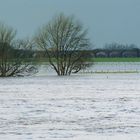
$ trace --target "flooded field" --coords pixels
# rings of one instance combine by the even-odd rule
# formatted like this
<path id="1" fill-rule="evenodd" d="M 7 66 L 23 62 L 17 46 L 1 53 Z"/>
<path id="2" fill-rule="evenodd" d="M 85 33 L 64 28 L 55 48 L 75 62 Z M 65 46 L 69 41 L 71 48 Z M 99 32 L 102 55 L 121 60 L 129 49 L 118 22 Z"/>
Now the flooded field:
<path id="1" fill-rule="evenodd" d="M 73 140 L 115 140 L 119 139 L 126 140 L 136 140 L 140 139 L 140 74 L 136 73 L 137 74 L 99 74 L 83 75 L 79 75 L 68 77 L 46 76 L 29 77 L 17 78 L 6 78 L 0 79 L 0 139 L 3 140 Z"/>
<path id="2" fill-rule="evenodd" d="M 94 62 L 93 65 L 92 64 L 89 68 L 85 68 L 87 69 L 81 71 L 82 74 L 87 73 L 112 73 L 110 72 L 114 73 L 113 72 L 119 73 L 123 72 L 124 73 L 140 73 L 140 62 Z M 47 75 L 45 74 L 51 75 L 55 75 L 55 73 L 49 65 L 48 66 L 44 65 L 40 66 L 39 67 L 39 73 L 36 75 Z"/>
<path id="3" fill-rule="evenodd" d="M 87 70 L 85 71 L 92 72 L 140 72 L 140 62 L 95 62 L 94 65 Z"/>

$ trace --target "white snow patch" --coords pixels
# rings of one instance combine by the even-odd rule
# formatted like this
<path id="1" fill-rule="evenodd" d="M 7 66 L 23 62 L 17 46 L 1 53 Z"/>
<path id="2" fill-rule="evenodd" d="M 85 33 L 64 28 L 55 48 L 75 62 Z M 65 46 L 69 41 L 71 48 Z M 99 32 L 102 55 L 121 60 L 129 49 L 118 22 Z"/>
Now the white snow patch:
<path id="1" fill-rule="evenodd" d="M 69 140 L 140 140 L 140 74 L 93 74 L 91 75 L 77 75 L 60 77 L 56 76 L 40 76 L 34 77 L 12 78 L 6 78 L 0 79 L 0 139 L 3 140 Z"/>

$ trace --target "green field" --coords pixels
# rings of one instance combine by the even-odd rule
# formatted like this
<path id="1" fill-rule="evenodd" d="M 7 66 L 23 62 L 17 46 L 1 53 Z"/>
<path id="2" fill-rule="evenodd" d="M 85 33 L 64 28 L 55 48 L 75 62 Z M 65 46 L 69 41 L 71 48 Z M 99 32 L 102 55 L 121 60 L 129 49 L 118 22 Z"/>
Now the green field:
<path id="1" fill-rule="evenodd" d="M 89 61 L 98 62 L 140 62 L 140 58 L 136 57 L 138 58 L 93 58 Z"/>

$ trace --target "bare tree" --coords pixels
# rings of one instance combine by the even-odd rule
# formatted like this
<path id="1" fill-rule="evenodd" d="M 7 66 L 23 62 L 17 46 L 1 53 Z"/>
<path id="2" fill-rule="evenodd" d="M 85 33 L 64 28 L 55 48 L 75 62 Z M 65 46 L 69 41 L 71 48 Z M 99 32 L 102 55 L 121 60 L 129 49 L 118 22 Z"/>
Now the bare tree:
<path id="1" fill-rule="evenodd" d="M 42 48 L 45 52 L 49 61 L 50 64 L 55 71 L 56 71 L 57 75 L 69 75 L 72 73 L 76 73 L 87 66 L 85 62 L 87 61 L 87 59 L 85 51 L 89 49 L 89 40 L 87 37 L 87 30 L 83 30 L 83 26 L 72 17 L 67 17 L 62 14 L 60 14 L 60 15 L 54 18 L 50 23 L 45 26 L 42 27 L 39 31 L 35 38 L 35 42 L 37 43 L 38 47 Z"/>
<path id="2" fill-rule="evenodd" d="M 31 72 L 31 69 L 33 69 L 33 65 L 28 61 L 31 56 L 28 55 L 28 53 L 25 53 L 25 50 L 29 50 L 26 48 L 30 48 L 31 44 L 30 45 L 29 41 L 15 41 L 16 32 L 13 30 L 14 29 L 3 24 L 0 24 L 0 77 L 16 76 L 25 72 L 27 73 Z"/>

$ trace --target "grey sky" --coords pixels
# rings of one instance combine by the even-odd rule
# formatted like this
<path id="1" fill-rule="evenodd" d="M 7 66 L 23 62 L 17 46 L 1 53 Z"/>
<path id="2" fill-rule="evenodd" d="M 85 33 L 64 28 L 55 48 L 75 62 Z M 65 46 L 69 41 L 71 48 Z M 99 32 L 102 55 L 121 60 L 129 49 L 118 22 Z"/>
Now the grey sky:
<path id="1" fill-rule="evenodd" d="M 140 0 L 0 0 L 0 20 L 5 23 L 12 26 L 18 30 L 18 36 L 21 37 L 32 36 L 35 32 L 41 25 L 46 23 L 55 15 L 59 13 L 63 12 L 67 15 L 73 15 L 77 18 L 84 24 L 85 28 L 89 28 L 89 36 L 92 43 L 96 45 L 96 47 L 102 47 L 106 43 L 116 42 L 123 43 L 134 43 L 140 46 Z"/>

